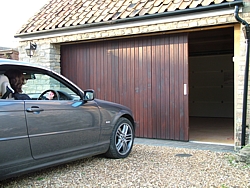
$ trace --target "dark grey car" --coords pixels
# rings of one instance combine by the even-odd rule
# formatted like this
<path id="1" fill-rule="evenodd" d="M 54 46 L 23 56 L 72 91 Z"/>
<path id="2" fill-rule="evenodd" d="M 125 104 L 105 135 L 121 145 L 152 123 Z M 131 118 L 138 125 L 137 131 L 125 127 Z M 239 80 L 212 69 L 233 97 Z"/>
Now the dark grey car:
<path id="1" fill-rule="evenodd" d="M 95 94 L 93 90 L 89 90 L 83 91 L 69 80 L 59 74 L 47 69 L 31 64 L 12 60 L 0 59 L 0 180 L 54 165 L 63 163 L 81 158 L 100 154 L 104 154 L 108 157 L 113 158 L 124 158 L 128 156 L 133 146 L 135 125 L 132 113 L 130 109 L 122 105 L 101 100 L 95 99 Z M 30 96 L 31 100 L 16 100 L 12 98 L 12 91 L 4 73 L 10 69 L 17 69 L 22 71 L 27 82 L 23 87 L 24 92 Z M 49 92 L 55 93 L 53 100 L 45 100 Z"/>

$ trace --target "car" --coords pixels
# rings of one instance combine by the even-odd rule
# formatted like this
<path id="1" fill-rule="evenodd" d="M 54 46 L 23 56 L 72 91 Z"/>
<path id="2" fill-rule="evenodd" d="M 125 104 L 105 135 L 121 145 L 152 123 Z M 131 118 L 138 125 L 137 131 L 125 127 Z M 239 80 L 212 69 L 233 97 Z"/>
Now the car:
<path id="1" fill-rule="evenodd" d="M 67 78 L 51 70 L 35 64 L 12 60 L 4 59 L 0 59 L 0 153 L 0 180 L 2 180 L 45 168 L 83 158 L 103 154 L 107 157 L 116 159 L 119 158 L 126 158 L 131 152 L 134 141 L 136 124 L 131 110 L 127 107 L 119 104 L 98 99 L 95 98 L 95 91 L 91 89 L 82 90 Z M 11 88 L 8 77 L 4 73 L 11 69 L 17 69 L 22 72 L 26 82 L 23 86 L 23 93 L 29 95 L 30 99 L 26 100 L 15 100 L 13 97 L 13 88 Z M 47 100 L 46 96 L 52 92 L 54 96 L 51 100 Z"/>

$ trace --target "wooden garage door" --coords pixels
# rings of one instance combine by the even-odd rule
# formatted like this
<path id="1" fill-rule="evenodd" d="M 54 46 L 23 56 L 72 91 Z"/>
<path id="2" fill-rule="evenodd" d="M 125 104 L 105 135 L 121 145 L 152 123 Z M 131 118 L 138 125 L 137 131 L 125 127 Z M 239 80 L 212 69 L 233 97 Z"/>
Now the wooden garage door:
<path id="1" fill-rule="evenodd" d="M 124 39 L 79 44 L 65 45 L 61 46 L 61 58 L 62 74 L 69 78 L 83 89 L 87 89 L 91 88 L 95 90 L 97 98 L 119 103 L 127 106 L 131 108 L 139 125 L 136 130 L 136 136 L 141 137 L 180 140 L 188 140 L 188 95 L 184 95 L 184 84 L 188 84 L 188 39 L 186 34 L 176 34 L 174 35 L 166 35 Z"/>

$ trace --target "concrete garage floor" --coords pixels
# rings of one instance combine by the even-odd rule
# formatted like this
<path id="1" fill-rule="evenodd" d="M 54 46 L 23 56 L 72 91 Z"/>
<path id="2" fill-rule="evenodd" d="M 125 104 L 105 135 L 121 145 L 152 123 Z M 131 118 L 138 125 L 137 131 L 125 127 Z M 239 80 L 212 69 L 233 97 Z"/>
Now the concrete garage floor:
<path id="1" fill-rule="evenodd" d="M 234 119 L 232 118 L 210 118 L 194 117 L 190 117 L 189 120 L 189 138 L 190 142 L 201 142 L 214 144 L 227 145 L 234 145 Z"/>

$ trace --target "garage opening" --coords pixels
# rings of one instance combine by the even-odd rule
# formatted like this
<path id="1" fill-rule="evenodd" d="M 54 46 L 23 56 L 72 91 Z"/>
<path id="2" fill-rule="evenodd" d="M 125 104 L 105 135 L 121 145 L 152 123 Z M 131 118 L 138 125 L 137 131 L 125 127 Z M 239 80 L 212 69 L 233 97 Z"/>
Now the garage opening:
<path id="1" fill-rule="evenodd" d="M 189 33 L 189 140 L 196 142 L 214 143 L 219 144 L 230 145 L 234 145 L 234 66 L 232 58 L 233 58 L 234 46 L 234 27 L 226 28 L 194 32 Z"/>

